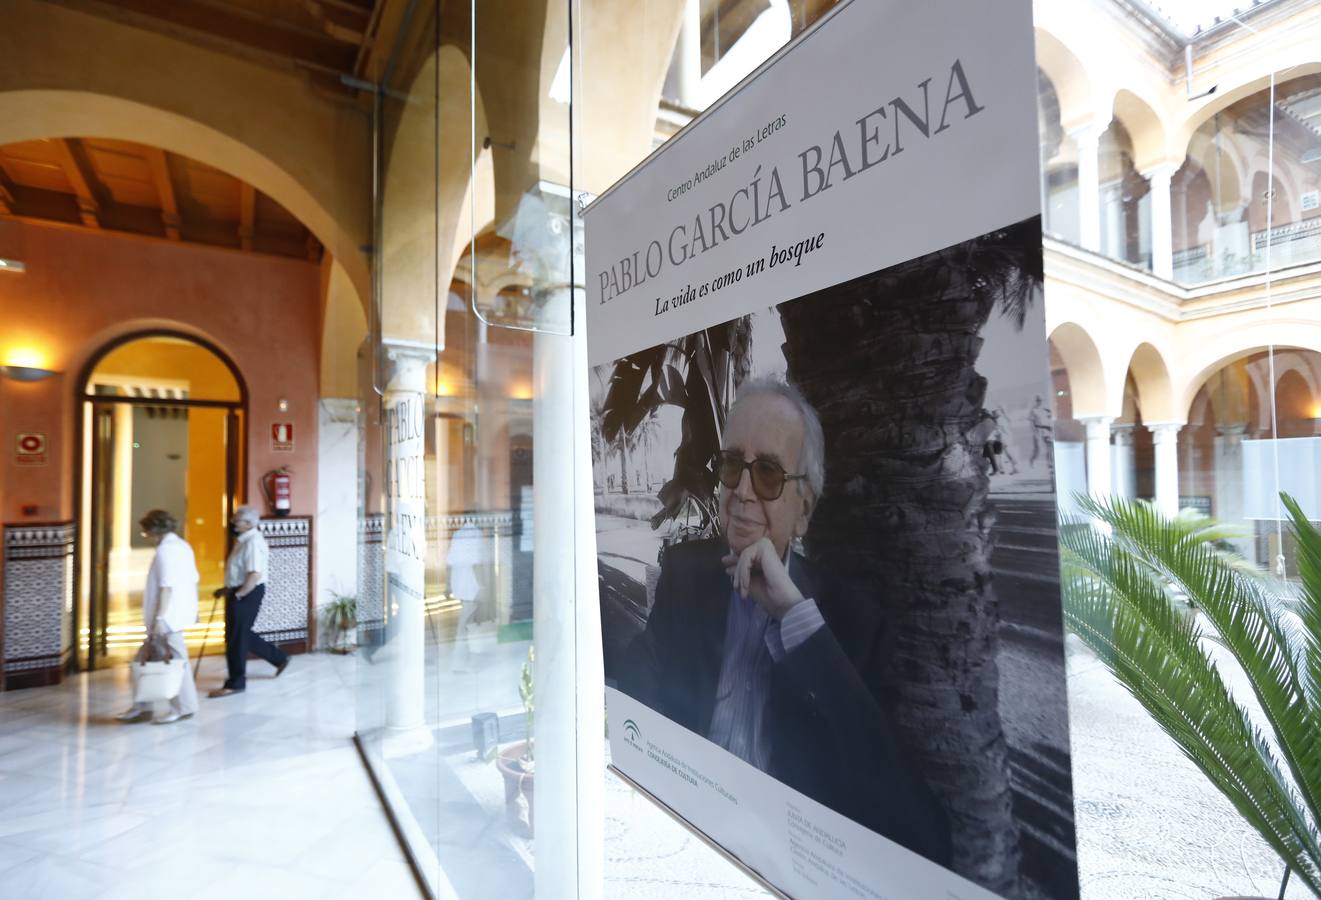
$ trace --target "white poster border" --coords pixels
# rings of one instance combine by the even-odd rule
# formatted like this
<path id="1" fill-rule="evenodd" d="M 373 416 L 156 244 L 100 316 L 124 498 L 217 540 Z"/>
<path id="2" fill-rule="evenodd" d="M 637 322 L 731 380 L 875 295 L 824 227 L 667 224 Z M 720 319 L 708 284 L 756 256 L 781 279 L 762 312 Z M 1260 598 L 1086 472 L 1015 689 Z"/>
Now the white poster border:
<path id="1" fill-rule="evenodd" d="M 890 0 L 844 0 L 804 33 L 790 42 L 581 212 L 587 223 L 587 345 L 589 366 L 599 366 L 686 334 L 865 276 L 1041 214 L 1035 106 L 1022 103 L 1021 87 L 1035 81 L 1031 5 L 1025 0 L 1006 5 L 942 0 L 910 5 Z M 605 691 L 612 758 L 619 772 L 690 830 L 782 897 L 893 899 L 914 896 L 983 900 L 997 895 L 811 799 L 633 698 L 609 686 Z M 853 185 L 797 194 L 751 239 L 737 245 L 728 238 L 653 274 L 644 291 L 641 281 L 610 293 L 600 275 L 653 238 L 664 240 L 669 227 L 705 215 L 713 195 L 733 208 L 729 190 L 747 184 L 754 166 L 788 166 L 801 162 L 802 185 L 809 179 L 804 147 L 830 148 L 844 128 L 861 129 L 865 161 L 869 125 L 853 120 L 890 96 L 925 97 L 924 76 L 935 99 L 925 122 L 933 130 L 959 79 L 967 94 L 967 107 L 950 118 L 963 132 L 953 141 L 912 142 L 899 162 Z M 787 250 L 797 237 L 829 236 L 797 261 L 716 289 L 699 302 L 660 305 L 686 286 L 714 286 L 717 276 L 772 246 Z M 835 75 L 840 87 L 801 78 L 800 91 L 819 87 L 827 103 L 775 99 L 798 69 L 772 83 L 764 77 L 814 39 L 828 42 L 817 54 L 841 61 Z M 755 150 L 741 156 L 731 149 L 759 122 L 742 121 L 729 103 L 754 91 L 745 114 L 762 119 L 779 107 L 792 115 L 779 146 L 756 135 Z M 902 25 L 906 42 L 878 41 L 878 57 L 848 59 L 831 54 L 841 47 L 859 50 L 858 36 Z M 705 145 L 694 147 L 693 136 L 704 123 L 712 126 Z M 705 176 L 682 180 L 705 162 L 696 155 L 710 151 Z M 815 853 L 814 832 L 826 841 L 825 860 Z M 842 854 L 829 850 L 835 839 L 848 845 Z M 962 204 L 958 209 L 939 205 L 953 197 Z M 885 128 L 898 129 L 899 110 Z M 962 65 L 976 88 L 968 91 Z"/>

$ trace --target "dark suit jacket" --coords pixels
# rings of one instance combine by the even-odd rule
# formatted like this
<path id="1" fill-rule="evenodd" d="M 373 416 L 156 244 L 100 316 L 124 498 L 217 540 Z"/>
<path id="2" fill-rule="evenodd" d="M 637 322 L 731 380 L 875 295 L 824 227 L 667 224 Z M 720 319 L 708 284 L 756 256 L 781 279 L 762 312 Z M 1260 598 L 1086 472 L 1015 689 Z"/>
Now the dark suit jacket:
<path id="1" fill-rule="evenodd" d="M 804 596 L 814 600 L 827 624 L 773 666 L 767 714 L 770 739 L 770 775 L 803 794 L 937 863 L 948 865 L 951 839 L 945 814 L 898 744 L 875 673 L 882 672 L 885 630 L 875 606 L 848 593 L 801 557 L 794 557 L 790 575 Z M 632 642 L 618 683 L 621 690 L 704 738 L 709 733 L 721 668 L 731 583 L 720 560 L 727 550 L 722 540 L 678 543 L 666 551 L 652 609 L 645 630 Z"/>

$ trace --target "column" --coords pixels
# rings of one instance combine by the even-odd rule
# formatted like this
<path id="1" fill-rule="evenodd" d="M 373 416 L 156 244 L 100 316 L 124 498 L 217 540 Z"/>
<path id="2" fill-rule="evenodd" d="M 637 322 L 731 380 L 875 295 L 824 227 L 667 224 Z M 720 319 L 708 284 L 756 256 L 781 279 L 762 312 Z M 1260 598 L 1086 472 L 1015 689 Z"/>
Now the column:
<path id="1" fill-rule="evenodd" d="M 1164 423 L 1147 425 L 1153 436 L 1155 473 L 1155 502 L 1162 515 L 1172 518 L 1179 513 L 1177 435 L 1183 423 Z"/>
<path id="2" fill-rule="evenodd" d="M 1136 498 L 1136 484 L 1135 457 L 1133 443 L 1133 432 L 1135 426 L 1131 423 L 1119 423 L 1112 426 L 1113 440 L 1111 451 L 1112 473 L 1112 485 L 1114 496 L 1130 500 Z"/>
<path id="3" fill-rule="evenodd" d="M 492 364 L 492 349 L 489 343 L 489 325 L 479 318 L 476 325 L 473 389 L 476 395 L 476 402 L 473 414 L 475 458 L 475 490 L 473 498 L 478 508 L 486 510 L 503 508 L 503 501 L 494 497 L 495 469 L 492 458 L 502 422 L 497 410 L 505 403 L 502 395 L 508 374 Z"/>
<path id="4" fill-rule="evenodd" d="M 1244 474 L 1242 441 L 1247 429 L 1246 424 L 1234 423 L 1217 426 L 1214 447 L 1215 490 L 1213 504 L 1213 515 L 1223 522 L 1239 525 L 1244 524 Z M 1253 540 L 1232 540 L 1237 550 L 1249 558 L 1255 558 Z"/>
<path id="5" fill-rule="evenodd" d="M 432 738 L 425 722 L 425 603 L 426 501 L 425 477 L 426 367 L 434 359 L 432 353 L 387 345 L 387 378 L 384 396 L 386 459 L 385 463 L 386 499 L 385 524 L 386 534 L 385 643 L 377 658 L 387 663 L 389 684 L 387 695 L 385 753 L 392 756 L 413 754 L 429 746 Z"/>
<path id="6" fill-rule="evenodd" d="M 1141 173 L 1149 180 L 1151 199 L 1150 209 L 1152 236 L 1152 271 L 1156 276 L 1173 281 L 1173 241 L 1171 193 L 1171 180 L 1178 167 L 1172 163 L 1164 163 Z"/>
<path id="7" fill-rule="evenodd" d="M 585 334 L 580 324 L 573 337 L 538 333 L 533 338 L 534 415 L 534 629 L 536 696 L 537 797 L 535 811 L 537 896 L 599 898 L 602 891 L 604 840 L 599 809 L 604 797 L 600 774 L 604 766 L 601 669 L 590 453 L 584 445 L 590 435 Z M 579 323 L 585 315 L 585 292 L 579 291 L 574 306 Z"/>
<path id="8" fill-rule="evenodd" d="M 534 736 L 536 756 L 535 849 L 535 896 L 599 900 L 603 896 L 604 821 L 599 812 L 604 801 L 604 711 L 591 466 L 588 381 L 585 330 L 585 290 L 570 279 L 570 259 L 576 259 L 575 275 L 583 273 L 582 238 L 566 199 L 542 189 L 540 207 L 529 206 L 526 228 L 515 227 L 516 243 L 533 282 L 543 322 L 572 324 L 572 335 L 537 332 L 533 338 L 533 632 L 536 702 Z M 564 228 L 545 227 L 557 217 Z"/>
<path id="9" fill-rule="evenodd" d="M 691 109 L 700 109 L 699 90 L 702 75 L 701 44 L 701 21 L 700 0 L 686 0 L 683 20 L 676 48 L 678 100 L 685 106 Z"/>
<path id="10" fill-rule="evenodd" d="M 1078 152 L 1078 176 L 1079 242 L 1083 248 L 1097 252 L 1101 251 L 1099 164 L 1099 141 L 1107 123 L 1093 123 L 1069 132 Z"/>
<path id="11" fill-rule="evenodd" d="M 1112 490 L 1110 432 L 1110 426 L 1114 419 L 1108 416 L 1079 417 L 1086 429 L 1086 455 L 1088 492 L 1093 498 L 1102 499 L 1109 496 Z"/>

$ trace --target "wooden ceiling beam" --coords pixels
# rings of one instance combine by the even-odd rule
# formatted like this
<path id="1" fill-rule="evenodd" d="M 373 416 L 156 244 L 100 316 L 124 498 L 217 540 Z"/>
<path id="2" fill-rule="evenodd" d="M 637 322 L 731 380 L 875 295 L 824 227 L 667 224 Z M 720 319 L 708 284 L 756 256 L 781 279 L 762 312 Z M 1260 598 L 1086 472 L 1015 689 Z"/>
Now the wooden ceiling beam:
<path id="1" fill-rule="evenodd" d="M 347 15 L 336 7 L 328 6 L 321 0 L 303 0 L 303 8 L 314 21 L 329 35 L 340 41 L 358 46 L 366 40 L 364 30 L 368 23 L 359 10 L 356 14 Z"/>
<path id="2" fill-rule="evenodd" d="M 0 168 L 0 215 L 18 215 L 15 184 L 1 166 Z"/>
<path id="3" fill-rule="evenodd" d="M 181 240 L 181 217 L 165 151 L 159 148 L 147 147 L 145 151 L 161 209 L 161 220 L 168 238 L 175 241 Z"/>
<path id="4" fill-rule="evenodd" d="M 253 250 L 253 241 L 255 234 L 255 206 L 256 192 L 253 186 L 245 182 L 240 182 L 240 219 L 238 232 L 241 248 L 247 251 Z"/>
<path id="5" fill-rule="evenodd" d="M 86 166 L 81 157 L 81 148 L 75 139 L 57 139 L 53 141 L 60 165 L 73 190 L 78 205 L 80 218 L 85 226 L 92 228 L 100 228 L 100 208 L 92 184 L 92 177 L 90 166 Z"/>
<path id="6" fill-rule="evenodd" d="M 374 4 L 373 0 L 314 0 L 323 7 L 336 9 L 365 17 L 370 17 Z"/>

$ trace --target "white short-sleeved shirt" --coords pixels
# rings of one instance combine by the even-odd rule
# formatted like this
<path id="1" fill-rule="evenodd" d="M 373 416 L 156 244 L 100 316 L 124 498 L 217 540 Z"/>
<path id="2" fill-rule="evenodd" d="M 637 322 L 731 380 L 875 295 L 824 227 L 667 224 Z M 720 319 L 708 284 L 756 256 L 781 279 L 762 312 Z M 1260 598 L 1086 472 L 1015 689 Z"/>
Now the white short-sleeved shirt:
<path id="1" fill-rule="evenodd" d="M 149 627 L 156 618 L 160 590 L 168 587 L 171 591 L 171 598 L 163 619 L 169 631 L 180 631 L 196 622 L 198 617 L 198 584 L 200 579 L 193 551 L 189 544 L 175 533 L 166 534 L 158 546 L 147 575 L 143 600 L 144 621 Z"/>
<path id="2" fill-rule="evenodd" d="M 258 528 L 255 527 L 239 534 L 227 561 L 226 568 L 226 587 L 237 588 L 241 586 L 250 572 L 259 572 L 258 585 L 266 583 L 269 557 L 269 548 Z"/>

